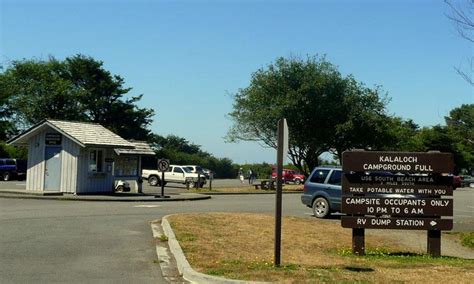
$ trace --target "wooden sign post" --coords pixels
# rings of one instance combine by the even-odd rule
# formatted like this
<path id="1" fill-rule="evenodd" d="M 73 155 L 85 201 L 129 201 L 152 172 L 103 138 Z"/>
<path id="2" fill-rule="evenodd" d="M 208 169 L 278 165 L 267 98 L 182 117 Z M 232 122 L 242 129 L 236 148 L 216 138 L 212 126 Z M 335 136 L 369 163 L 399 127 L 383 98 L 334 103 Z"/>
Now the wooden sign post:
<path id="1" fill-rule="evenodd" d="M 288 150 L 288 127 L 285 118 L 278 120 L 278 134 L 277 157 L 277 164 L 276 199 L 275 222 L 275 232 L 274 255 L 274 262 L 275 266 L 279 267 L 281 263 L 281 237 L 282 215 L 282 174 L 284 158 L 287 154 Z"/>
<path id="2" fill-rule="evenodd" d="M 446 175 L 452 173 L 454 168 L 453 155 L 449 153 L 431 152 L 425 153 L 346 151 L 343 155 L 343 169 L 341 211 L 349 215 L 341 217 L 341 226 L 347 228 L 352 228 L 353 232 L 352 246 L 354 254 L 365 255 L 365 229 L 388 229 L 427 230 L 427 251 L 432 256 L 441 256 L 441 230 L 451 230 L 453 226 L 453 219 L 441 219 L 442 216 L 453 216 L 454 199 L 442 198 L 442 196 L 453 196 L 453 184 L 452 177 Z"/>

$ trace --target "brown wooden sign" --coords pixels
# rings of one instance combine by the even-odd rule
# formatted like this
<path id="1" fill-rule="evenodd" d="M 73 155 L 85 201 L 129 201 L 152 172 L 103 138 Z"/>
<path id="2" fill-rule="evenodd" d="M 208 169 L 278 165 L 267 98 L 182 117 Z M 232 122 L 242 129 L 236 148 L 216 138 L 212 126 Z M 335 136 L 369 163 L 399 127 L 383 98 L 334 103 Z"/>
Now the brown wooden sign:
<path id="1" fill-rule="evenodd" d="M 440 153 L 438 152 L 428 153 L 392 152 L 362 151 L 347 151 L 343 153 L 343 172 L 375 172 L 428 173 L 451 173 L 454 167 L 453 155 L 450 153 Z"/>
<path id="2" fill-rule="evenodd" d="M 343 213 L 361 215 L 374 215 L 378 216 L 382 215 L 399 216 L 453 216 L 453 199 L 425 198 L 393 198 L 389 197 L 363 196 L 342 196 L 341 210 Z"/>
<path id="3" fill-rule="evenodd" d="M 441 230 L 452 230 L 454 220 L 435 218 L 441 216 L 453 216 L 453 199 L 443 199 L 438 197 L 446 195 L 453 195 L 453 178 L 445 175 L 453 172 L 454 166 L 453 154 L 449 153 L 431 152 L 426 153 L 359 151 L 345 151 L 342 156 L 343 173 L 342 184 L 342 191 L 352 196 L 342 196 L 340 212 L 357 216 L 342 216 L 341 225 L 346 228 L 352 228 L 352 243 L 353 253 L 358 255 L 365 254 L 365 228 L 384 229 L 402 229 L 427 230 L 427 250 L 431 256 L 441 256 Z"/>
<path id="4" fill-rule="evenodd" d="M 352 194 L 365 194 L 370 195 L 393 194 L 427 196 L 437 196 L 446 195 L 450 196 L 453 194 L 452 177 L 444 176 L 398 176 L 394 175 L 390 176 L 377 176 L 357 174 L 344 174 L 342 180 L 342 192 Z"/>
<path id="5" fill-rule="evenodd" d="M 376 217 L 356 216 L 341 216 L 341 223 L 342 227 L 347 228 L 356 228 L 379 229 L 398 229 L 421 230 L 452 230 L 453 226 L 453 220 L 451 219 L 420 218 L 380 218 Z"/>

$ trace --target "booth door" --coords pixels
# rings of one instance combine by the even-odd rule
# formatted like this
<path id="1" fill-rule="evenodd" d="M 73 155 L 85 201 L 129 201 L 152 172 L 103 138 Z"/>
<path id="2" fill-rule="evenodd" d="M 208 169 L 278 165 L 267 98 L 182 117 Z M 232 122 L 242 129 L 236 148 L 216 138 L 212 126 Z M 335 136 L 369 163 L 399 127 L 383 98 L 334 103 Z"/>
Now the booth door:
<path id="1" fill-rule="evenodd" d="M 45 147 L 45 176 L 44 189 L 51 191 L 59 191 L 60 187 L 61 167 L 61 161 L 60 157 L 61 147 Z"/>

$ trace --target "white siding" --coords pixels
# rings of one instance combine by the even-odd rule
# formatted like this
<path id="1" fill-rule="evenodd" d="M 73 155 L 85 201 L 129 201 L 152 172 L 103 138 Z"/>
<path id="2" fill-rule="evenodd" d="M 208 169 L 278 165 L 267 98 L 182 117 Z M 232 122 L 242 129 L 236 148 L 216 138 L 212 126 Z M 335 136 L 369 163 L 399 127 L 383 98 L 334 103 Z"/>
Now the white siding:
<path id="1" fill-rule="evenodd" d="M 44 191 L 44 170 L 45 164 L 44 160 L 45 142 L 45 135 L 46 131 L 42 131 L 37 135 L 32 138 L 29 142 L 27 168 L 26 190 Z"/>
<path id="2" fill-rule="evenodd" d="M 80 153 L 80 146 L 76 143 L 69 139 L 63 136 L 62 142 L 61 163 L 61 180 L 60 191 L 68 193 L 76 193 L 77 183 L 78 157 Z"/>
<path id="3" fill-rule="evenodd" d="M 89 173 L 88 168 L 89 157 L 88 156 L 90 148 L 84 148 L 80 150 L 80 154 L 78 158 L 77 185 L 77 193 L 111 193 L 113 189 L 113 180 L 112 171 L 108 172 L 107 169 L 107 163 L 103 162 L 104 173 L 98 174 Z M 103 148 L 105 156 L 104 159 L 113 157 L 113 149 L 109 149 Z"/>

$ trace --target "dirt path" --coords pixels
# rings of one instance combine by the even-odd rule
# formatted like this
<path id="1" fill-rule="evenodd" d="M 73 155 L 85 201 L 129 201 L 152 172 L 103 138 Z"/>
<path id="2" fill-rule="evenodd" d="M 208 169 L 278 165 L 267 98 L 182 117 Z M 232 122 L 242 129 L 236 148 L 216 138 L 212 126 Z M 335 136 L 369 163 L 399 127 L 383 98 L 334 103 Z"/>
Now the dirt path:
<path id="1" fill-rule="evenodd" d="M 426 253 L 427 247 L 427 231 L 407 231 L 403 230 L 399 231 L 393 230 L 388 231 L 386 230 L 366 230 L 366 234 L 369 235 L 381 236 L 390 240 L 396 244 L 400 244 L 410 251 L 424 253 Z M 452 236 L 443 234 L 441 240 L 441 254 L 444 256 L 458 257 L 468 259 L 474 259 L 474 250 L 465 247 L 461 245 L 456 236 Z"/>

